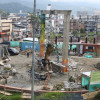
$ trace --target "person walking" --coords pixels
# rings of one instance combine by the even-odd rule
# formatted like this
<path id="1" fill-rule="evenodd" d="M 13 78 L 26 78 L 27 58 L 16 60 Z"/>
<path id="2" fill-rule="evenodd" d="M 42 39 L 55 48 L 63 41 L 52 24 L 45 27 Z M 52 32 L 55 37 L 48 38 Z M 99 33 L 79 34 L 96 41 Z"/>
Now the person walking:
<path id="1" fill-rule="evenodd" d="M 27 51 L 27 58 L 29 58 L 29 51 Z"/>

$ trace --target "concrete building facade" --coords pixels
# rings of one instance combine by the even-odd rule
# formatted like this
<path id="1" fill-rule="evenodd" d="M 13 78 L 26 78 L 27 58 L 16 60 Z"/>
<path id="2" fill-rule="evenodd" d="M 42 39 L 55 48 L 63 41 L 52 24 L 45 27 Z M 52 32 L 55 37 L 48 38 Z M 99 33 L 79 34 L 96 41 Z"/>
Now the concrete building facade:
<path id="1" fill-rule="evenodd" d="M 4 20 L 0 20 L 0 34 L 2 35 L 4 33 L 10 33 L 11 35 L 12 29 L 12 20 L 6 20 L 2 19 Z"/>

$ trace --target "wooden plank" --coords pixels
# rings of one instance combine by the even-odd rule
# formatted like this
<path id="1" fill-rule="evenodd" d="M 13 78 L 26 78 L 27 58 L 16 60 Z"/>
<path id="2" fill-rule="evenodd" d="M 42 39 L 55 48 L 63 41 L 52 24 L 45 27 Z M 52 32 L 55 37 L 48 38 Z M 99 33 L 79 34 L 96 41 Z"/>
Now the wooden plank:
<path id="1" fill-rule="evenodd" d="M 23 93 L 21 97 L 22 98 L 27 99 L 31 99 L 31 94 L 29 93 Z"/>
<path id="2" fill-rule="evenodd" d="M 11 96 L 12 94 L 4 91 L 0 91 L 0 93 L 8 96 Z"/>
<path id="3" fill-rule="evenodd" d="M 31 99 L 31 96 L 21 96 L 21 98 L 26 99 Z"/>

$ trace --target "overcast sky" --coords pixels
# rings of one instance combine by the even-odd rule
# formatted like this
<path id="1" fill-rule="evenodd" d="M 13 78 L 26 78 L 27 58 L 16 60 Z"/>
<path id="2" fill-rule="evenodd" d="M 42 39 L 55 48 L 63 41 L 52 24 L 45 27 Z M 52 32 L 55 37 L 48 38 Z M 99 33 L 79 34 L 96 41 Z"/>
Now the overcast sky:
<path id="1" fill-rule="evenodd" d="M 88 2 L 93 3 L 91 2 L 95 3 L 93 2 L 97 3 L 100 2 L 100 0 L 51 0 L 49 1 L 56 2 Z"/>

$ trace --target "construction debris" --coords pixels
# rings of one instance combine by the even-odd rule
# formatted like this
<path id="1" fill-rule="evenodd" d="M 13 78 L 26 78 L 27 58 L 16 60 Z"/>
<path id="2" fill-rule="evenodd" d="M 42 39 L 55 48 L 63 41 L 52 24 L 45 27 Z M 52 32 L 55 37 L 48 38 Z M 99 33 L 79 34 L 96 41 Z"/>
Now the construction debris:
<path id="1" fill-rule="evenodd" d="M 26 55 L 28 51 L 31 55 L 32 53 L 32 49 L 27 49 L 23 51 L 20 51 L 20 54 L 25 55 Z"/>
<path id="2" fill-rule="evenodd" d="M 96 91 L 83 94 L 82 95 L 85 100 L 93 98 L 100 92 L 100 90 Z M 98 100 L 99 100 L 99 99 L 98 98 Z"/>
<path id="3" fill-rule="evenodd" d="M 4 66 L 4 65 L 3 61 L 0 61 L 0 65 L 3 66 Z"/>
<path id="4" fill-rule="evenodd" d="M 74 82 L 70 82 L 64 81 L 64 88 L 67 90 L 71 89 L 69 90 L 81 89 L 81 85 L 78 85 L 78 84 Z"/>
<path id="5" fill-rule="evenodd" d="M 11 70 L 11 65 L 9 64 L 5 64 L 4 66 L 4 70 Z"/>
<path id="6" fill-rule="evenodd" d="M 64 83 L 63 82 L 55 85 L 54 86 L 52 90 L 54 91 L 58 91 L 59 89 L 59 91 L 63 89 L 64 89 Z"/>
<path id="7" fill-rule="evenodd" d="M 0 79 L 0 84 L 4 85 L 5 83 L 6 85 L 6 79 L 2 79 L 4 78 Z"/>
<path id="8" fill-rule="evenodd" d="M 16 69 L 14 69 L 11 65 L 11 64 L 6 63 L 11 60 L 9 59 L 3 58 L 3 59 L 0 63 L 1 67 L 0 68 L 0 84 L 6 84 L 7 82 L 7 78 L 9 78 L 9 76 L 13 76 L 17 73 Z M 5 62 L 5 63 L 4 64 L 4 62 Z"/>
<path id="9" fill-rule="evenodd" d="M 94 65 L 94 67 L 100 70 L 100 63 L 98 63 Z"/>

